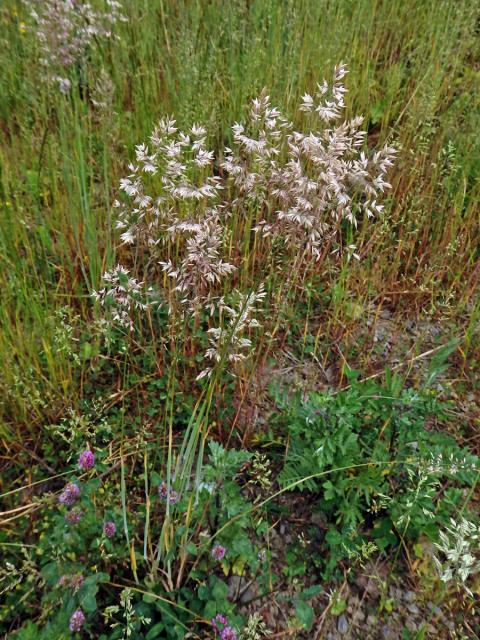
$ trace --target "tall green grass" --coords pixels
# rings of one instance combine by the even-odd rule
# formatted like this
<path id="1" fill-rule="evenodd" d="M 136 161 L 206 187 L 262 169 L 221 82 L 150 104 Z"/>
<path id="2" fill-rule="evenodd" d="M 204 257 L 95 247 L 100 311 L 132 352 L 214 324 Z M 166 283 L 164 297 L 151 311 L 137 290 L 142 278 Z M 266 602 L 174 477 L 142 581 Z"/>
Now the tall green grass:
<path id="1" fill-rule="evenodd" d="M 66 97 L 50 89 L 42 80 L 35 37 L 22 23 L 29 23 L 25 8 L 18 0 L 4 0 L 0 9 L 0 138 L 0 344 L 1 434 L 10 441 L 19 428 L 34 435 L 43 422 L 55 420 L 81 397 L 83 381 L 88 377 L 88 360 L 76 368 L 69 353 L 56 347 L 55 313 L 67 306 L 78 335 L 87 334 L 93 318 L 89 292 L 98 285 L 103 270 L 115 261 L 116 250 L 111 225 L 111 205 L 135 144 L 145 139 L 159 116 L 174 114 L 182 125 L 198 120 L 208 125 L 213 143 L 220 148 L 229 141 L 231 122 L 241 120 L 247 101 L 266 86 L 274 102 L 293 116 L 300 94 L 311 90 L 340 60 L 350 65 L 348 111 L 366 115 L 372 146 L 389 138 L 398 141 L 402 151 L 392 176 L 393 190 L 384 217 L 360 229 L 357 244 L 364 247 L 365 260 L 331 276 L 330 287 L 341 294 L 333 296 L 329 313 L 335 322 L 349 322 L 346 301 L 354 299 L 362 305 L 384 301 L 411 309 L 438 309 L 455 317 L 465 310 L 478 318 L 479 212 L 480 39 L 478 33 L 479 9 L 476 0 L 426 2 L 379 0 L 231 0 L 124 0 L 127 22 L 119 27 L 116 41 L 98 43 L 89 53 L 88 63 L 76 69 L 81 89 Z M 111 105 L 101 114 L 89 99 L 102 68 L 110 76 L 114 89 Z"/>

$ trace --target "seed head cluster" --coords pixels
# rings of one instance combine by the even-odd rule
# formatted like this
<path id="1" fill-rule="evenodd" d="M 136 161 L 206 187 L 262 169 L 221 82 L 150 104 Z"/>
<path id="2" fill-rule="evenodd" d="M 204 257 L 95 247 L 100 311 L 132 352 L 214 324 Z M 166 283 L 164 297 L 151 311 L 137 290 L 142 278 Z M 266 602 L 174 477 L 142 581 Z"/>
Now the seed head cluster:
<path id="1" fill-rule="evenodd" d="M 148 308 L 156 296 L 168 305 L 169 314 L 176 318 L 207 311 L 218 319 L 218 326 L 209 330 L 209 346 L 204 358 L 209 362 L 197 378 L 208 377 L 219 362 L 230 363 L 231 369 L 250 355 L 252 329 L 259 327 L 265 293 L 261 286 L 250 292 L 238 291 L 239 272 L 245 263 L 244 246 L 253 242 L 261 248 L 257 253 L 273 264 L 295 265 L 315 262 L 327 254 L 346 254 L 347 258 L 359 257 L 354 244 L 345 245 L 341 232 L 345 222 L 355 228 L 360 218 L 367 219 L 382 213 L 381 199 L 390 186 L 385 177 L 395 158 L 395 149 L 387 145 L 375 152 L 368 152 L 361 117 L 341 121 L 345 108 L 345 64 L 335 67 L 332 80 L 319 83 L 313 95 L 305 94 L 299 106 L 297 128 L 273 105 L 265 91 L 253 100 L 246 123 L 233 123 L 232 135 L 233 144 L 218 156 L 208 146 L 206 129 L 199 123 L 182 132 L 173 118 L 162 119 L 150 136 L 149 142 L 137 145 L 135 162 L 129 165 L 130 174 L 120 181 L 121 196 L 115 201 L 116 223 L 121 242 L 131 254 L 143 275 L 139 282 L 121 264 L 104 275 L 104 287 L 95 295 L 102 305 L 109 308 L 111 321 L 133 329 L 132 310 Z"/>
<path id="2" fill-rule="evenodd" d="M 76 0 L 29 0 L 30 12 L 41 55 L 40 62 L 44 66 L 48 76 L 57 81 L 61 92 L 66 93 L 70 90 L 71 83 L 69 79 L 65 77 L 70 67 L 82 61 L 94 40 L 113 37 L 113 28 L 117 22 L 126 20 L 121 11 L 121 4 L 115 0 L 105 0 L 100 3 Z"/>
<path id="3" fill-rule="evenodd" d="M 144 289 L 143 282 L 138 282 L 136 279 L 129 276 L 129 271 L 120 265 L 118 265 L 110 271 L 104 274 L 103 279 L 105 286 L 99 291 L 94 291 L 92 295 L 106 311 L 110 315 L 113 322 L 129 330 L 133 330 L 133 314 L 134 310 L 144 311 L 152 304 L 149 299 L 153 296 L 153 288 Z"/>
<path id="4" fill-rule="evenodd" d="M 464 587 L 467 592 L 471 593 L 467 583 L 468 579 L 480 573 L 480 561 L 478 552 L 480 539 L 480 527 L 462 517 L 458 522 L 451 518 L 451 525 L 444 528 L 439 535 L 440 541 L 434 545 L 438 551 L 434 556 L 434 560 L 440 575 L 441 580 L 447 583 L 454 582 Z"/>
<path id="5" fill-rule="evenodd" d="M 219 327 L 214 327 L 208 330 L 210 346 L 205 353 L 205 359 L 217 362 L 235 363 L 246 359 L 252 348 L 252 341 L 244 335 L 253 328 L 258 328 L 260 324 L 254 315 L 258 312 L 258 303 L 262 301 L 266 294 L 262 285 L 260 285 L 258 291 L 247 294 L 236 292 L 236 299 L 232 307 L 226 304 L 224 297 L 219 298 L 218 305 L 220 315 L 225 317 L 225 322 Z M 197 376 L 197 380 L 210 375 L 213 371 L 212 367 L 207 367 Z"/>

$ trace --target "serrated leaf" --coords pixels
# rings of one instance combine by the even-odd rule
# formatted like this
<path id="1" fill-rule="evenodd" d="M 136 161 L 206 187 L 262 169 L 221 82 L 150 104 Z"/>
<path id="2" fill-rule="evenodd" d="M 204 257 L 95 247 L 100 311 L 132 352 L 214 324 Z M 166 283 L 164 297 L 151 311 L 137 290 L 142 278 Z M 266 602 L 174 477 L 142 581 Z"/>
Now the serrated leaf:
<path id="1" fill-rule="evenodd" d="M 95 612 L 97 608 L 96 597 L 96 593 L 97 589 L 96 589 L 89 592 L 82 598 L 81 603 L 82 607 L 86 613 L 91 613 Z"/>

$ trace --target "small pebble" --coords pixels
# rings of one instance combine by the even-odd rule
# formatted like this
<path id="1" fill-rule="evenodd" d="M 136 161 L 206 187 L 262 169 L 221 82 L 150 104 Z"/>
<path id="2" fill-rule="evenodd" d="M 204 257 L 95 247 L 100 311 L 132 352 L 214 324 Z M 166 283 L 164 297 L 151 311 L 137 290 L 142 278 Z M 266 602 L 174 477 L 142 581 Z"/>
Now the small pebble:
<path id="1" fill-rule="evenodd" d="M 344 635 L 348 632 L 349 626 L 347 619 L 345 615 L 341 615 L 338 620 L 337 627 L 338 630 L 340 634 Z"/>
<path id="2" fill-rule="evenodd" d="M 324 373 L 328 383 L 332 383 L 334 379 L 334 371 L 333 367 L 329 366 L 325 371 Z"/>
<path id="3" fill-rule="evenodd" d="M 392 632 L 389 626 L 387 625 L 385 625 L 382 629 L 382 636 L 384 639 L 385 640 L 391 640 L 392 638 Z"/>
<path id="4" fill-rule="evenodd" d="M 394 589 L 394 594 L 397 600 L 401 600 L 403 595 L 403 593 L 401 589 L 397 588 Z"/>

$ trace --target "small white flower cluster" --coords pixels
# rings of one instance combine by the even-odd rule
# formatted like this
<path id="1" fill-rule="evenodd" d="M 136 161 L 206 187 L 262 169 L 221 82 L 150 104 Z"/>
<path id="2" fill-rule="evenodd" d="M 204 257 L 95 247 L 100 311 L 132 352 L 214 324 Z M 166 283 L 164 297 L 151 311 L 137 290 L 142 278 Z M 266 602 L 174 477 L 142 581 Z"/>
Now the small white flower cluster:
<path id="1" fill-rule="evenodd" d="M 198 231 L 199 219 L 189 227 L 182 215 L 182 208 L 190 212 L 193 204 L 193 208 L 217 197 L 221 188 L 219 177 L 213 175 L 214 153 L 205 147 L 206 131 L 202 126 L 194 125 L 189 132 L 178 131 L 175 120 L 163 119 L 151 135 L 151 149 L 145 144 L 136 145 L 136 164 L 129 165 L 131 174 L 120 181 L 120 188 L 133 200 L 134 208 L 123 207 L 117 200 L 116 205 L 120 208 L 117 226 L 122 232 L 121 238 L 124 243 L 131 244 L 135 243 L 156 246 L 161 240 L 162 234 L 168 229 L 171 235 L 178 231 Z M 160 179 L 155 184 L 156 191 L 155 195 L 148 194 L 144 175 L 156 176 Z"/>
<path id="2" fill-rule="evenodd" d="M 150 300 L 153 295 L 153 290 L 150 286 L 145 292 L 144 284 L 129 276 L 129 271 L 118 264 L 115 268 L 105 273 L 103 279 L 105 286 L 99 291 L 94 291 L 92 295 L 111 315 L 113 322 L 133 331 L 133 323 L 132 314 L 135 309 L 145 311 L 148 307 L 158 303 L 153 298 Z"/>
<path id="3" fill-rule="evenodd" d="M 469 460 L 465 457 L 461 458 L 451 453 L 448 457 L 440 453 L 438 454 L 431 454 L 430 459 L 426 467 L 426 471 L 430 473 L 443 475 L 448 473 L 454 475 L 455 475 L 463 471 L 476 471 L 477 469 L 475 460 Z"/>
<path id="4" fill-rule="evenodd" d="M 263 620 L 260 613 L 257 612 L 249 616 L 248 620 L 246 625 L 239 636 L 239 640 L 261 640 L 266 638 L 273 633 L 269 630 Z"/>
<path id="5" fill-rule="evenodd" d="M 435 545 L 444 558 L 433 557 L 439 571 L 441 580 L 445 582 L 455 581 L 461 585 L 469 592 L 466 583 L 469 577 L 480 573 L 480 561 L 478 557 L 478 553 L 480 538 L 480 527 L 462 517 L 459 523 L 451 518 L 451 526 L 440 532 L 440 542 Z"/>
<path id="6" fill-rule="evenodd" d="M 70 79 L 56 73 L 64 72 L 76 63 L 81 61 L 90 45 L 95 38 L 109 38 L 113 36 L 113 27 L 117 22 L 127 20 L 121 12 L 122 6 L 117 0 L 103 0 L 104 9 L 95 10 L 91 3 L 77 0 L 29 0 L 30 12 L 34 22 L 36 36 L 38 40 L 41 52 L 40 62 L 47 70 L 53 80 L 57 82 L 62 93 L 68 93 L 71 87 Z"/>
<path id="7" fill-rule="evenodd" d="M 233 306 L 228 306 L 222 296 L 217 304 L 221 314 L 227 317 L 223 326 L 212 328 L 208 330 L 210 346 L 205 353 L 205 358 L 218 363 L 223 362 L 235 363 L 245 360 L 248 356 L 252 347 L 252 341 L 244 335 L 249 329 L 261 327 L 255 315 L 259 310 L 256 305 L 265 298 L 266 293 L 262 283 L 256 292 L 245 294 L 235 292 L 237 300 Z M 207 367 L 197 376 L 197 380 L 212 374 L 212 367 Z"/>

